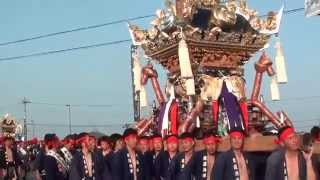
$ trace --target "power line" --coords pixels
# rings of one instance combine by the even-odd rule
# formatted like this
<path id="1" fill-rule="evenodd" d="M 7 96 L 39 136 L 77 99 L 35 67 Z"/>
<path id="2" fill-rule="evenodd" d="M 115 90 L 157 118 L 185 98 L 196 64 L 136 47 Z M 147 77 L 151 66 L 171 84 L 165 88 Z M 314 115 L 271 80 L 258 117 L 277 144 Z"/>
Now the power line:
<path id="1" fill-rule="evenodd" d="M 310 129 L 315 125 L 303 125 L 301 126 L 295 126 L 295 129 L 303 129 L 310 128 Z"/>
<path id="2" fill-rule="evenodd" d="M 129 39 L 124 39 L 126 40 L 121 40 L 96 44 L 89 45 L 65 49 L 48 51 L 37 53 L 30 54 L 26 55 L 16 56 L 10 57 L 0 58 L 0 61 L 5 61 L 21 59 L 25 58 L 41 56 L 60 53 L 84 49 L 95 48 L 105 46 L 113 45 L 132 41 Z M 48 37 L 49 36 L 54 36 L 54 34 L 60 34 L 78 31 L 80 30 L 100 27 L 104 24 L 100 24 L 102 25 L 89 26 L 66 31 L 56 32 L 58 33 L 53 33 L 36 37 L 28 38 L 26 39 L 37 39 L 42 38 L 42 36 Z M 104 23 L 107 24 L 114 24 L 122 22 L 126 22 L 134 19 L 141 18 L 139 19 L 154 16 L 152 15 L 145 15 L 147 16 L 142 16 L 140 17 L 123 20 L 116 21 L 109 23 Z M 298 9 L 293 9 L 285 11 L 284 12 L 285 14 L 290 13 L 298 12 L 304 9 L 305 8 L 296 8 Z M 28 40 L 24 39 L 23 40 L 11 41 L 16 43 L 20 42 L 24 42 Z M 2 43 L 0 46 L 4 44 L 6 43 Z"/>
<path id="3" fill-rule="evenodd" d="M 293 123 L 301 123 L 312 122 L 319 121 L 320 119 L 320 118 L 305 119 L 298 119 L 298 118 L 294 120 L 293 119 Z"/>
<path id="4" fill-rule="evenodd" d="M 154 15 L 143 15 L 145 16 L 140 16 L 136 17 L 123 19 L 109 22 L 105 23 L 87 26 L 72 29 L 68 30 L 51 33 L 41 35 L 27 38 L 22 39 L 18 40 L 11 41 L 0 43 L 0 46 L 4 46 L 14 44 L 30 41 L 44 38 L 56 36 L 64 34 L 70 33 L 87 30 L 99 28 L 112 25 L 123 23 L 136 20 L 148 18 L 156 16 Z M 292 9 L 284 11 L 283 13 L 285 14 L 289 14 L 299 12 L 304 10 L 304 8 L 295 8 L 297 9 Z M 262 15 L 259 17 L 264 17 L 268 15 Z"/>
<path id="5" fill-rule="evenodd" d="M 300 8 L 292 9 L 284 11 L 285 14 L 290 14 L 302 11 L 304 11 L 305 8 L 304 7 Z"/>
<path id="6" fill-rule="evenodd" d="M 119 106 L 122 104 L 70 104 L 71 106 L 76 107 L 106 107 Z M 285 101 L 301 101 L 309 99 L 319 99 L 320 97 L 320 96 L 304 96 L 300 97 L 294 97 L 282 99 L 280 102 Z M 43 102 L 33 101 L 30 103 L 38 105 L 59 106 L 64 106 L 68 105 L 68 103 L 62 104 L 64 103 L 53 103 Z M 271 101 L 264 101 L 267 102 L 275 102 L 270 100 Z"/>
<path id="7" fill-rule="evenodd" d="M 298 13 L 296 12 L 304 11 L 305 8 L 303 7 L 299 8 L 298 8 L 286 10 L 283 11 L 283 14 L 287 14 L 285 15 L 289 14 Z M 261 15 L 258 17 L 266 17 L 269 15 L 267 14 L 263 14 L 265 15 Z"/>
<path id="8" fill-rule="evenodd" d="M 308 100 L 319 99 L 320 97 L 320 96 L 306 96 L 304 97 L 298 97 L 286 98 L 282 99 L 279 101 L 280 103 L 284 102 L 293 101 L 301 101 Z M 264 101 L 267 103 L 276 103 L 276 101 L 268 100 Z"/>
<path id="9" fill-rule="evenodd" d="M 64 106 L 69 105 L 73 107 L 93 107 L 91 108 L 100 107 L 112 107 L 117 105 L 115 104 L 58 104 L 52 103 L 38 102 L 34 102 L 32 101 L 31 103 L 36 105 L 40 105 L 55 106 Z"/>
<path id="10" fill-rule="evenodd" d="M 26 55 L 16 56 L 1 58 L 0 57 L 0 61 L 8 61 L 20 59 L 32 57 L 36 57 L 41 56 L 53 54 L 62 53 L 73 51 L 81 50 L 86 49 L 95 48 L 100 47 L 107 46 L 124 43 L 126 42 L 130 42 L 132 40 L 128 39 L 124 39 L 126 40 L 121 40 L 108 42 L 96 44 L 89 45 L 76 47 L 65 49 L 56 50 L 48 51 L 37 53 L 30 54 Z"/>
<path id="11" fill-rule="evenodd" d="M 153 15 L 144 15 L 146 16 L 141 16 L 130 18 L 113 21 L 101 24 L 94 25 L 77 28 L 72 29 L 58 32 L 50 33 L 32 37 L 18 40 L 11 41 L 0 43 L 0 46 L 4 46 L 14 44 L 30 41 L 45 38 L 60 35 L 70 33 L 92 29 L 94 29 L 107 26 L 123 23 L 130 21 L 132 21 L 146 18 L 153 17 L 155 16 Z"/>
<path id="12" fill-rule="evenodd" d="M 121 123 L 123 124 L 118 123 L 120 124 L 72 124 L 72 127 L 117 127 L 122 126 L 127 123 Z M 51 123 L 34 123 L 36 124 L 31 123 L 27 123 L 27 125 L 42 127 L 69 127 L 69 124 L 65 124 Z"/>
<path id="13" fill-rule="evenodd" d="M 129 125 L 133 123 L 131 121 L 130 123 L 108 124 L 72 124 L 72 126 L 70 127 L 77 128 L 100 128 L 117 127 L 122 127 L 127 124 Z M 28 126 L 41 127 L 48 127 L 63 128 L 67 128 L 70 126 L 67 124 L 49 123 L 34 123 L 36 124 L 31 123 L 27 123 Z M 311 128 L 313 126 L 317 124 L 304 124 L 304 125 L 294 122 L 295 126 L 297 129 L 309 127 Z M 310 121 L 313 122 L 315 121 Z"/>

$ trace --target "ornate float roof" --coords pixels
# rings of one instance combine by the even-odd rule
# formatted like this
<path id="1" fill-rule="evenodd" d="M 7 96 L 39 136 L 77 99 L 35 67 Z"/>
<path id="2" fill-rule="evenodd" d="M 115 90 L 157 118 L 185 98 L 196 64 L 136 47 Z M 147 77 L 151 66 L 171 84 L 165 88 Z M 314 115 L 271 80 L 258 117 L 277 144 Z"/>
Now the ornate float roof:
<path id="1" fill-rule="evenodd" d="M 271 35 L 277 33 L 283 9 L 278 13 L 274 12 L 270 12 L 263 18 L 259 17 L 257 11 L 250 9 L 247 5 L 245 0 L 230 0 L 222 2 L 218 0 L 178 0 L 174 3 L 170 0 L 166 0 L 166 8 L 161 10 L 156 10 L 156 18 L 152 21 L 150 29 L 142 29 L 135 25 L 129 24 L 130 31 L 134 45 L 140 45 L 144 50 L 146 55 L 159 63 L 171 72 L 175 72 L 179 70 L 178 53 L 178 47 L 180 39 L 184 39 L 189 47 L 190 59 L 192 66 L 197 66 L 197 65 L 216 68 L 223 68 L 232 69 L 240 67 L 256 52 L 265 47 Z"/>
<path id="2" fill-rule="evenodd" d="M 18 124 L 17 124 L 15 119 L 11 116 L 8 114 L 6 114 L 2 119 L 1 117 L 0 123 L 1 131 L 3 135 L 3 136 L 8 137 L 14 137 L 16 132 L 16 128 Z"/>

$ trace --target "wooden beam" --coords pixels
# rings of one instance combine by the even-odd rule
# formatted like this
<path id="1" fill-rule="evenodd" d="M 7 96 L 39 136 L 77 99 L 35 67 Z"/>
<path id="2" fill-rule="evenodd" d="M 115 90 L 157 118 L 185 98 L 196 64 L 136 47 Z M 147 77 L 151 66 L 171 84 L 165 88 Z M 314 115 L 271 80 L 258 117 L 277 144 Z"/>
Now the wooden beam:
<path id="1" fill-rule="evenodd" d="M 246 138 L 245 141 L 244 146 L 244 150 L 247 151 L 251 152 L 254 151 L 273 151 L 277 146 L 274 142 L 274 140 L 277 138 L 274 136 L 258 136 L 260 137 L 250 138 Z M 229 137 L 226 137 L 219 143 L 218 147 L 218 151 L 226 151 L 230 149 L 230 142 Z"/>
<path id="2" fill-rule="evenodd" d="M 269 152 L 274 150 L 279 146 L 275 144 L 275 140 L 278 138 L 275 136 L 258 136 L 260 137 L 248 138 L 245 139 L 244 150 L 250 152 Z M 221 152 L 226 151 L 230 149 L 230 141 L 228 137 L 222 139 L 218 146 L 218 151 Z M 314 146 L 314 154 L 320 154 L 320 143 L 315 143 Z M 198 143 L 196 144 L 202 147 L 197 149 L 201 149 L 205 147 Z"/>

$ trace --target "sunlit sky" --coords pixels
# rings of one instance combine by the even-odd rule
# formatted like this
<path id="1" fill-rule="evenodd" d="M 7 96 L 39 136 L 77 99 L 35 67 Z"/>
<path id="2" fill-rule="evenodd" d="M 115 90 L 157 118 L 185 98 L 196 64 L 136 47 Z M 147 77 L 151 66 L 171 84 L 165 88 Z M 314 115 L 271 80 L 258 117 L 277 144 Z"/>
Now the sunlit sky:
<path id="1" fill-rule="evenodd" d="M 130 42 L 115 45 L 43 56 L 0 62 L 0 114 L 10 113 L 19 120 L 22 120 L 24 115 L 21 102 L 24 96 L 35 103 L 28 104 L 28 122 L 35 121 L 35 136 L 42 136 L 46 132 L 54 132 L 63 137 L 68 132 L 68 111 L 64 104 L 81 105 L 72 107 L 72 122 L 76 125 L 89 125 L 85 127 L 73 127 L 73 132 L 99 130 L 109 134 L 113 132 L 122 132 L 122 125 L 133 120 L 130 71 Z M 2 0 L 0 4 L 0 43 L 51 33 L 128 18 L 152 14 L 159 8 L 163 7 L 163 0 L 120 0 L 116 1 L 104 0 L 91 1 L 87 0 L 30 0 L 26 1 L 14 0 Z M 269 103 L 272 110 L 286 110 L 298 129 L 305 130 L 320 122 L 320 114 L 318 106 L 320 105 L 320 88 L 318 76 L 320 64 L 319 58 L 320 26 L 320 17 L 305 18 L 302 11 L 297 13 L 285 15 L 282 23 L 280 35 L 286 58 L 289 80 L 288 84 L 280 86 L 282 101 Z M 16 56 L 88 45 L 126 39 L 130 37 L 125 23 L 114 25 L 25 42 L 0 47 L 0 58 Z M 249 0 L 248 5 L 263 14 L 271 10 L 278 10 L 284 1 L 278 0 Z M 252 82 L 254 78 L 253 64 L 257 59 L 256 55 L 246 66 L 246 72 L 248 96 L 252 88 Z M 286 9 L 302 8 L 305 3 L 301 0 L 286 2 Z M 263 92 L 266 101 L 270 101 L 269 90 L 270 79 L 266 77 L 264 81 Z M 149 26 L 150 18 L 132 22 L 145 27 Z M 274 58 L 274 40 L 271 40 L 268 52 L 271 58 Z M 166 77 L 165 71 L 158 66 L 162 86 Z M 153 101 L 153 94 L 148 86 L 149 101 Z M 33 134 L 31 126 L 27 126 L 29 135 Z M 109 105 L 107 106 L 89 106 L 87 105 Z"/>

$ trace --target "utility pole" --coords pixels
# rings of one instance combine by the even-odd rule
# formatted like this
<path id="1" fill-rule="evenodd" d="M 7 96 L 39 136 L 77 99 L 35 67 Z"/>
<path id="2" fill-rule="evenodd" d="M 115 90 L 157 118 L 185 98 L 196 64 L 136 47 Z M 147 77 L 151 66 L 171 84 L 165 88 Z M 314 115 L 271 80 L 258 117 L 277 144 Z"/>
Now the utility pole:
<path id="1" fill-rule="evenodd" d="M 34 139 L 35 137 L 35 124 L 34 120 L 31 120 L 32 128 L 32 135 Z"/>
<path id="2" fill-rule="evenodd" d="M 73 133 L 72 132 L 72 128 L 71 115 L 71 104 L 68 104 L 66 105 L 68 109 L 68 114 L 69 128 L 69 134 Z"/>
<path id="3" fill-rule="evenodd" d="M 26 99 L 26 98 L 25 96 L 22 102 L 24 105 L 24 120 L 23 131 L 23 135 L 25 142 L 27 139 L 27 104 L 31 103 L 31 101 Z"/>

